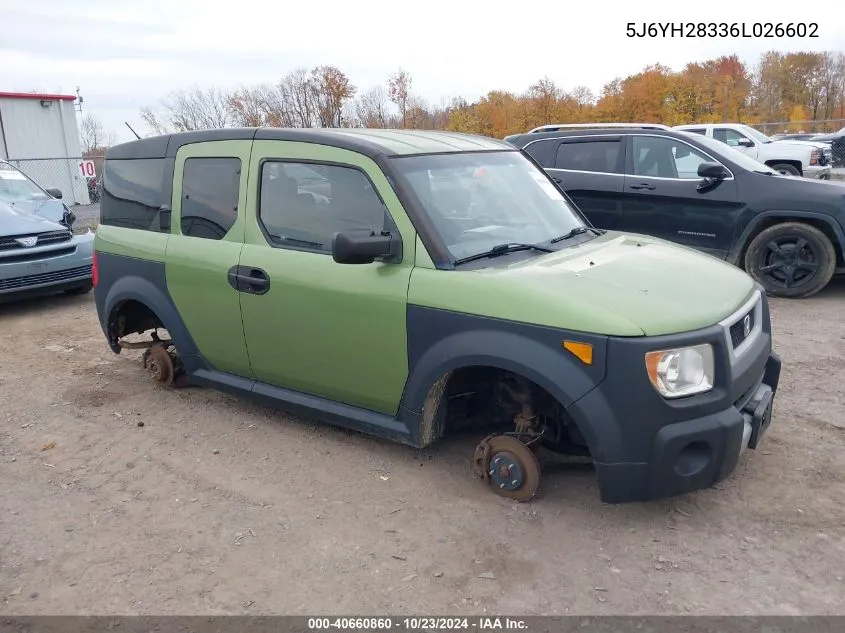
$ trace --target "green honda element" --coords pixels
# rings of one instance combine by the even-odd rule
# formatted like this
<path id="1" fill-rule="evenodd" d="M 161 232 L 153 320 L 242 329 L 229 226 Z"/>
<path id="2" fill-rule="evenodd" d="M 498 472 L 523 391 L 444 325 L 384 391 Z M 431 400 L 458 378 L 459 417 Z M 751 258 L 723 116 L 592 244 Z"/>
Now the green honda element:
<path id="1" fill-rule="evenodd" d="M 764 294 L 747 274 L 719 260 L 658 239 L 595 229 L 534 160 L 502 141 L 457 133 L 390 130 L 249 128 L 212 130 L 152 137 L 112 147 L 106 155 L 100 225 L 96 234 L 94 274 L 97 314 L 112 351 L 142 347 L 145 367 L 163 385 L 203 385 L 247 396 L 276 407 L 421 448 L 453 433 L 477 434 L 474 471 L 499 495 L 525 502 L 535 495 L 540 480 L 539 451 L 588 457 L 594 465 L 602 500 L 613 503 L 669 496 L 713 485 L 731 472 L 745 448 L 755 448 L 769 424 L 782 363 L 772 349 L 769 308 Z M 145 340 L 129 342 L 125 336 L 142 333 Z"/>

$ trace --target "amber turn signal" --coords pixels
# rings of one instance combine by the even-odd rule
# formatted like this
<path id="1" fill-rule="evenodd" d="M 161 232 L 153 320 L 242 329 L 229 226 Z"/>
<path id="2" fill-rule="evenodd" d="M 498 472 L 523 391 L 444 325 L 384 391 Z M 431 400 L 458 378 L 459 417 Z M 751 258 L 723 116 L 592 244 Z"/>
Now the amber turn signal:
<path id="1" fill-rule="evenodd" d="M 592 364 L 593 356 L 593 349 L 591 344 L 572 341 L 563 341 L 562 344 L 563 348 L 570 352 L 585 364 L 590 365 Z"/>

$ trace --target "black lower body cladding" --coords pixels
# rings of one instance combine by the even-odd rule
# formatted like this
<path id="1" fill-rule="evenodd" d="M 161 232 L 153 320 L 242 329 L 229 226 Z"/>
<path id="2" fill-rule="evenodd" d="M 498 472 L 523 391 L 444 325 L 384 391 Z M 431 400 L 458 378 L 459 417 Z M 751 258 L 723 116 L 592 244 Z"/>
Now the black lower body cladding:
<path id="1" fill-rule="evenodd" d="M 729 336 L 721 325 L 674 335 L 629 338 L 607 337 L 409 306 L 408 313 L 409 362 L 411 371 L 403 402 L 410 412 L 419 413 L 429 385 L 443 375 L 456 368 L 474 365 L 489 365 L 518 373 L 545 389 L 563 405 L 587 443 L 595 465 L 602 500 L 611 503 L 657 499 L 711 486 L 732 472 L 743 448 L 753 444 L 765 430 L 772 412 L 769 404 L 777 389 L 781 361 L 772 351 L 768 305 L 762 296 L 760 327 L 751 346 L 735 357 Z M 715 385 L 708 393 L 672 400 L 663 398 L 651 384 L 645 367 L 646 352 L 703 344 L 712 344 L 715 364 Z M 593 365 L 586 366 L 560 347 L 563 339 L 584 342 L 594 345 Z"/>
<path id="2" fill-rule="evenodd" d="M 208 365 L 201 356 L 180 315 L 168 291 L 164 263 L 101 252 L 97 252 L 98 266 L 98 282 L 94 292 L 99 321 L 113 352 L 120 353 L 113 317 L 116 311 L 126 301 L 136 301 L 144 305 L 159 318 L 178 347 L 182 361 L 189 375 L 199 369 L 207 369 Z"/>

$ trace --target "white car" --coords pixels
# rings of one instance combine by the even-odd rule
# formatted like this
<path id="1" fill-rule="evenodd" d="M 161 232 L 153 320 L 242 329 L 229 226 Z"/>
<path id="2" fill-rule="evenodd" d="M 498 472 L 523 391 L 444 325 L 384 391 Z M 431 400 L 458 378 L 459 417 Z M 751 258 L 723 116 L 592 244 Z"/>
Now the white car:
<path id="1" fill-rule="evenodd" d="M 717 124 L 695 124 L 675 126 L 674 129 L 699 134 L 716 139 L 781 173 L 790 175 L 827 180 L 831 178 L 832 158 L 830 145 L 819 142 L 791 140 L 774 140 L 761 132 L 747 125 L 732 123 L 721 123 Z"/>

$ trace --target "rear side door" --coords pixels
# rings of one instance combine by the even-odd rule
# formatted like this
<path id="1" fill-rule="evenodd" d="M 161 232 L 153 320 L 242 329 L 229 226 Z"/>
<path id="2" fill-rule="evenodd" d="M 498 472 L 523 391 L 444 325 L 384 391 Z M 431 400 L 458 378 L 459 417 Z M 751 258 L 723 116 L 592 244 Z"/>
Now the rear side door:
<path id="1" fill-rule="evenodd" d="M 625 137 L 617 134 L 562 138 L 546 155 L 544 166 L 549 175 L 566 191 L 595 227 L 616 230 L 620 229 L 624 218 L 623 209 Z"/>
<path id="2" fill-rule="evenodd" d="M 697 175 L 698 166 L 705 162 L 720 162 L 710 155 L 686 142 L 672 137 L 633 133 L 628 140 L 625 182 L 625 230 L 654 236 L 686 245 L 725 259 L 730 248 L 733 229 L 743 205 L 739 203 L 736 182 L 732 176 L 708 186 L 703 186 L 704 180 Z"/>
<path id="3" fill-rule="evenodd" d="M 202 355 L 215 369 L 246 377 L 251 377 L 241 317 L 240 294 L 229 284 L 229 270 L 238 265 L 244 238 L 244 219 L 241 210 L 245 208 L 251 140 L 215 141 L 185 145 L 178 150 L 175 161 L 171 217 L 171 234 L 165 256 L 168 289 L 184 322 Z"/>

